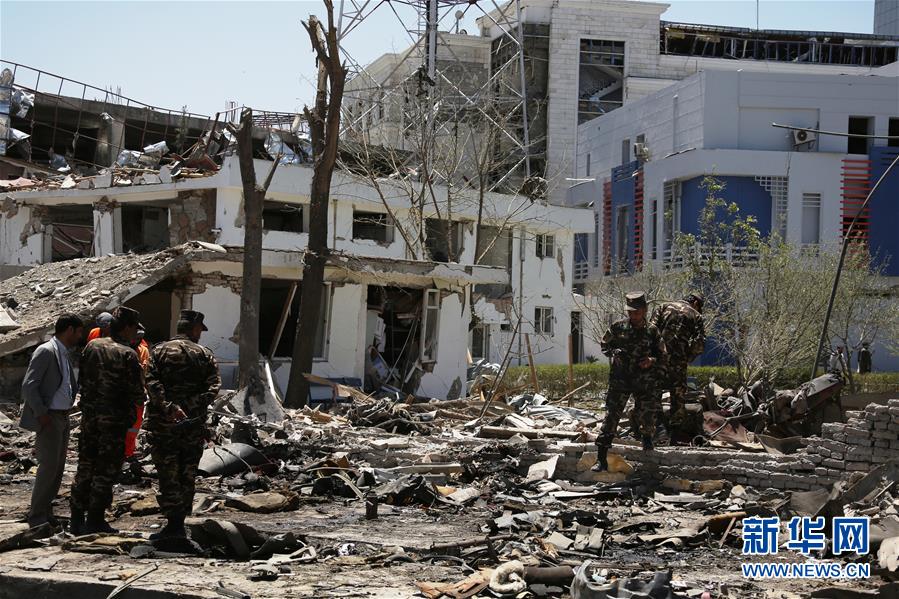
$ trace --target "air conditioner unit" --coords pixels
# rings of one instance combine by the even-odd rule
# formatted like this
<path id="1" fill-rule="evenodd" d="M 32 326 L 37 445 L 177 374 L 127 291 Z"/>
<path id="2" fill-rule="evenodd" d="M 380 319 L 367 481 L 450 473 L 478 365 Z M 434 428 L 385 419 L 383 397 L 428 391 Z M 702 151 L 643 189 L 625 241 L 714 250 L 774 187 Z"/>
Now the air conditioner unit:
<path id="1" fill-rule="evenodd" d="M 792 129 L 793 143 L 795 147 L 813 143 L 816 139 L 816 134 L 813 132 L 801 129 Z"/>
<path id="2" fill-rule="evenodd" d="M 642 143 L 635 143 L 633 147 L 634 156 L 642 162 L 646 162 L 650 160 L 651 155 L 650 150 L 646 144 Z"/>

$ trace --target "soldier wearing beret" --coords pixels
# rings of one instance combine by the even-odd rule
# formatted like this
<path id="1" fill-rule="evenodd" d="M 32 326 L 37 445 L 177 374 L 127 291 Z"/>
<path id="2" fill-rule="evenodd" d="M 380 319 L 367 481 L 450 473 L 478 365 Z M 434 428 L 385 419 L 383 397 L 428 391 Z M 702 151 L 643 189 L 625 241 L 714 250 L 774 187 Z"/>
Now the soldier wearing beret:
<path id="1" fill-rule="evenodd" d="M 71 492 L 71 530 L 75 534 L 112 533 L 117 532 L 105 521 L 105 511 L 112 502 L 113 488 L 124 461 L 126 431 L 135 420 L 137 409 L 144 402 L 143 376 L 137 353 L 130 347 L 140 326 L 139 312 L 121 306 L 113 312 L 110 327 L 110 337 L 101 337 L 89 342 L 82 354 L 79 371 L 80 383 L 81 432 L 78 447 L 78 466 Z"/>
<path id="2" fill-rule="evenodd" d="M 645 450 L 652 450 L 655 430 L 656 408 L 658 391 L 657 380 L 658 372 L 666 363 L 667 355 L 664 343 L 658 329 L 646 321 L 647 303 L 644 293 L 629 293 L 625 295 L 628 317 L 612 324 L 601 340 L 601 350 L 610 360 L 609 388 L 606 400 L 606 415 L 597 441 L 598 459 L 593 471 L 607 470 L 607 453 L 614 437 L 623 411 L 630 396 L 635 397 L 635 407 Z"/>
<path id="3" fill-rule="evenodd" d="M 166 527 L 151 538 L 185 537 L 184 522 L 192 508 L 197 470 L 207 436 L 206 421 L 208 408 L 215 399 L 222 383 L 212 351 L 199 344 L 202 332 L 207 331 L 202 313 L 190 310 L 182 310 L 177 325 L 177 335 L 168 341 L 157 344 L 152 349 L 147 377 L 147 387 L 150 398 L 147 413 L 147 427 L 152 457 L 158 474 L 159 490 L 157 501 L 167 520 Z"/>

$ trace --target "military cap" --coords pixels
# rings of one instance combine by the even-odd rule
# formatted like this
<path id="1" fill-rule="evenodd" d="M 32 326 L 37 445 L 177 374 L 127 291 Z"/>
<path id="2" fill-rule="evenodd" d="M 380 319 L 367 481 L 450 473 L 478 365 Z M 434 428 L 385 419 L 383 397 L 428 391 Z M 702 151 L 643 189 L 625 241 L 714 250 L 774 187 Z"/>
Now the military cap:
<path id="1" fill-rule="evenodd" d="M 692 292 L 685 296 L 684 301 L 689 302 L 697 302 L 701 308 L 704 304 L 704 298 L 700 293 L 696 292 Z"/>
<path id="2" fill-rule="evenodd" d="M 110 326 L 112 322 L 113 318 L 112 314 L 108 312 L 103 312 L 97 316 L 96 321 L 96 325 L 101 328 L 105 328 Z"/>
<path id="3" fill-rule="evenodd" d="M 113 319 L 125 326 L 135 325 L 139 328 L 144 328 L 140 321 L 140 313 L 133 309 L 122 306 L 122 307 L 117 308 L 112 312 Z"/>
<path id="4" fill-rule="evenodd" d="M 204 323 L 204 314 L 200 312 L 191 310 L 181 310 L 179 320 L 190 325 L 194 325 L 198 324 L 202 325 L 202 330 L 207 331 L 209 330 Z"/>
<path id="5" fill-rule="evenodd" d="M 630 292 L 625 295 L 627 311 L 634 311 L 646 308 L 647 304 L 645 293 L 641 292 Z"/>

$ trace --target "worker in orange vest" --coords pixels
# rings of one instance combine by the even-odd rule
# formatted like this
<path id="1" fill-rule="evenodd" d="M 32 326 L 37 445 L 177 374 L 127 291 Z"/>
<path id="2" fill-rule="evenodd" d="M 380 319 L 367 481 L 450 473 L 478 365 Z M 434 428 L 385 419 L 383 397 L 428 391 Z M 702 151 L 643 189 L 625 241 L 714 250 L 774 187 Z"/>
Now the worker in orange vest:
<path id="1" fill-rule="evenodd" d="M 110 336 L 110 328 L 112 323 L 113 317 L 110 312 L 102 312 L 96 319 L 96 326 L 90 330 L 87 341 L 89 342 L 98 338 Z"/>
<path id="2" fill-rule="evenodd" d="M 136 422 L 127 430 L 125 444 L 125 458 L 131 457 L 134 453 L 136 448 L 136 441 L 142 422 L 144 406 L 142 405 L 137 408 Z M 150 354 L 148 344 L 144 339 L 145 331 L 141 327 L 137 332 L 137 336 L 132 347 L 136 352 L 145 376 L 149 363 Z M 109 312 L 103 312 L 96 319 L 97 326 L 90 331 L 88 337 L 88 342 L 95 339 L 109 336 L 110 328 L 113 318 Z"/>
<path id="3" fill-rule="evenodd" d="M 143 421 L 144 405 L 137 407 L 136 421 L 128 430 L 126 434 L 125 449 L 125 458 L 131 457 L 134 453 L 136 448 L 136 441 Z M 139 328 L 132 348 L 137 352 L 139 361 L 145 377 L 149 366 L 150 354 L 148 344 L 144 338 L 145 332 L 144 328 Z"/>

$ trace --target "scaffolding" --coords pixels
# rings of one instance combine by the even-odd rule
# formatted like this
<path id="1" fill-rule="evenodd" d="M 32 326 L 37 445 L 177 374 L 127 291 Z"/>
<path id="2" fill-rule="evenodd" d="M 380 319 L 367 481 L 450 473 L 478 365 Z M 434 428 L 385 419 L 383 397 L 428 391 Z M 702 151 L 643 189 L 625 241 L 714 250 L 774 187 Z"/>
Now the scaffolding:
<path id="1" fill-rule="evenodd" d="M 529 127 L 524 45 L 520 0 L 513 0 L 501 6 L 494 0 L 341 0 L 337 40 L 348 69 L 348 82 L 344 97 L 343 129 L 345 138 L 366 134 L 379 122 L 395 134 L 385 144 L 404 149 L 402 140 L 427 130 L 447 135 L 457 134 L 459 123 L 479 122 L 498 131 L 502 141 L 496 148 L 503 157 L 504 172 L 493 181 L 497 188 L 516 173 L 522 181 L 532 175 L 532 143 Z M 407 51 L 364 65 L 347 47 L 347 40 L 377 11 L 390 12 L 403 28 L 411 43 Z M 479 65 L 461 54 L 466 43 L 485 43 L 484 52 L 490 52 L 489 40 L 501 39 L 506 49 L 502 61 L 491 61 L 489 65 Z M 459 34 L 459 22 L 474 15 L 482 27 L 490 29 L 491 38 Z M 429 168 L 425 157 L 418 155 L 419 167 Z"/>

